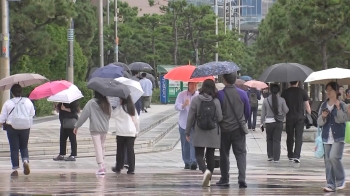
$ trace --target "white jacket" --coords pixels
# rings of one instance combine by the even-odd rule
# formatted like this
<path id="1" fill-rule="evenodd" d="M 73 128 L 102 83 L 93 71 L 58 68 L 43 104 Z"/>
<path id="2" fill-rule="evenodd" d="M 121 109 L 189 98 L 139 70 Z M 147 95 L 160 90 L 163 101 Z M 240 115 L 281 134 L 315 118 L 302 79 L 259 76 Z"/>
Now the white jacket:
<path id="1" fill-rule="evenodd" d="M 131 116 L 127 113 L 124 110 L 121 105 L 119 105 L 113 110 L 112 114 L 112 118 L 116 119 L 115 120 L 116 134 L 118 136 L 132 137 L 136 137 L 140 130 L 139 124 L 140 124 L 139 116 L 138 115 L 136 109 L 135 110 L 135 116 Z"/>

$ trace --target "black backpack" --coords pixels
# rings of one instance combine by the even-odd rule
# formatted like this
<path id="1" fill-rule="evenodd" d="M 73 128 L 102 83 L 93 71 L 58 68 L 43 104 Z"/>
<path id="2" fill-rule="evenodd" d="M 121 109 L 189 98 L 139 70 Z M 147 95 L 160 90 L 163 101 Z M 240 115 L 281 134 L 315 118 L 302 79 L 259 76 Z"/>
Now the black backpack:
<path id="1" fill-rule="evenodd" d="M 213 100 L 209 101 L 201 101 L 199 112 L 196 119 L 197 123 L 197 126 L 202 130 L 211 130 L 217 127 L 216 123 L 217 125 L 216 112 L 216 108 L 215 104 Z"/>

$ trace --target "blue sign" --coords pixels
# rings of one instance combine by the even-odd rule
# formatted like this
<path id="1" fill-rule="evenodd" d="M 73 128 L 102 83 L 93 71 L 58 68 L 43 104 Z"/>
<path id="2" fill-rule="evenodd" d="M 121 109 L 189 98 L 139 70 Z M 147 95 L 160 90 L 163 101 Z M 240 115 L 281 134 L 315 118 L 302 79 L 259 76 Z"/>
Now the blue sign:
<path id="1" fill-rule="evenodd" d="M 165 77 L 164 79 L 164 75 L 161 75 L 160 78 L 160 102 L 164 104 L 167 104 L 168 103 L 167 90 L 167 83 Z"/>

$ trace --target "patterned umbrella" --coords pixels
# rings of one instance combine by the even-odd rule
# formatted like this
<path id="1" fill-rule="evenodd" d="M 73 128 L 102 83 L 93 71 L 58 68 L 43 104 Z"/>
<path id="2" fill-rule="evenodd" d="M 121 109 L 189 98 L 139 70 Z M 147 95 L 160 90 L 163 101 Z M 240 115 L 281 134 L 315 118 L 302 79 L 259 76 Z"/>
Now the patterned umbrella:
<path id="1" fill-rule="evenodd" d="M 235 64 L 236 63 L 225 61 L 219 61 L 217 62 L 211 62 L 198 66 L 194 71 L 191 76 L 191 78 L 197 78 L 210 76 L 227 74 L 239 71 L 240 69 L 240 67 Z"/>

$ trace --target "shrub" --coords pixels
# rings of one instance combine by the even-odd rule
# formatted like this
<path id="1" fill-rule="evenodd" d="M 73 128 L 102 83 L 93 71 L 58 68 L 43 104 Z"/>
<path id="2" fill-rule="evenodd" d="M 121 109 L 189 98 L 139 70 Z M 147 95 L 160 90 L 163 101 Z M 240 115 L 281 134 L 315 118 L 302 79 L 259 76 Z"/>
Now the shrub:
<path id="1" fill-rule="evenodd" d="M 36 116 L 45 116 L 52 115 L 53 110 L 54 110 L 53 106 L 53 102 L 49 102 L 45 99 L 43 99 L 39 100 L 33 101 L 35 108 L 36 112 Z"/>
<path id="2" fill-rule="evenodd" d="M 93 91 L 87 88 L 87 82 L 83 81 L 79 81 L 76 83 L 75 84 L 80 90 L 84 96 L 81 100 L 80 98 L 79 105 L 80 103 L 80 108 L 83 109 L 86 104 L 89 100 L 93 98 L 94 94 L 93 96 Z"/>
<path id="3" fill-rule="evenodd" d="M 160 89 L 158 88 L 153 90 L 151 103 L 158 104 L 160 103 Z"/>

